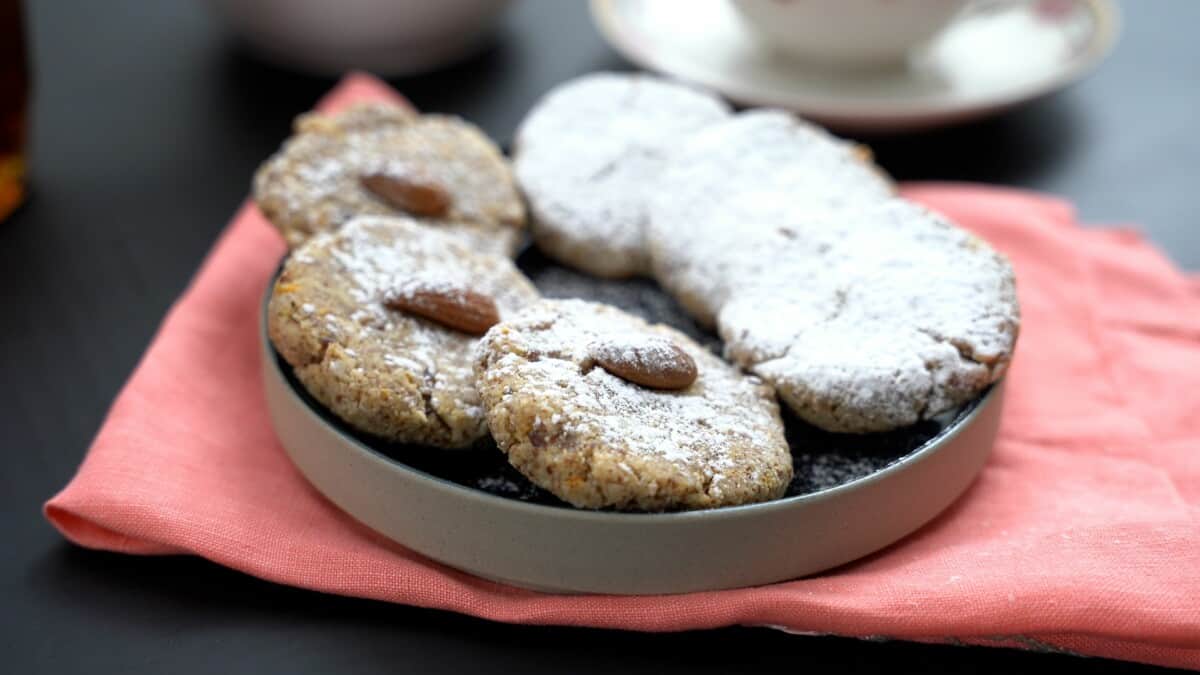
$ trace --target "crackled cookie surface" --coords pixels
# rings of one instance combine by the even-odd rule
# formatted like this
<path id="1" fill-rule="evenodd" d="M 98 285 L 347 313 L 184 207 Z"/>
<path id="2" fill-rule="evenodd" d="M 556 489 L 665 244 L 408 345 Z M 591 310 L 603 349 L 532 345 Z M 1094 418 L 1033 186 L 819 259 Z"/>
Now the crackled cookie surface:
<path id="1" fill-rule="evenodd" d="M 512 256 L 520 242 L 526 214 L 508 164 L 494 143 L 473 125 L 453 116 L 418 114 L 404 107 L 379 103 L 359 105 L 337 115 L 307 114 L 297 119 L 294 135 L 257 171 L 253 190 L 257 204 L 293 248 L 315 233 L 332 230 L 358 215 L 407 215 L 426 225 L 455 236 L 477 251 Z M 371 190 L 369 176 L 417 187 L 426 193 L 437 191 L 438 201 L 425 199 L 412 206 L 388 198 L 388 191 Z"/>
<path id="2" fill-rule="evenodd" d="M 532 110 L 519 127 L 514 145 L 516 175 L 531 208 L 531 230 L 540 248 L 563 262 L 601 277 L 624 277 L 648 271 L 642 236 L 646 219 L 644 198 L 651 193 L 666 156 L 687 134 L 726 117 L 729 109 L 718 98 L 689 86 L 645 75 L 603 73 L 577 78 L 549 92 Z"/>
<path id="3" fill-rule="evenodd" d="M 915 423 L 973 398 L 1004 373 L 1020 327 L 1012 266 L 983 241 L 928 210 L 893 196 L 886 180 L 850 146 L 780 111 L 754 111 L 696 134 L 671 161 L 652 206 L 648 235 L 656 278 L 692 312 L 717 326 L 731 360 L 769 381 L 794 411 L 810 422 L 830 431 L 857 432 L 883 431 Z M 691 236 L 676 235 L 686 226 Z"/>
<path id="4" fill-rule="evenodd" d="M 484 415 L 474 383 L 472 363 L 477 327 L 466 320 L 480 317 L 468 311 L 483 298 L 490 299 L 501 318 L 537 300 L 539 294 L 508 258 L 472 252 L 459 240 L 406 218 L 369 216 L 354 219 L 339 230 L 316 235 L 291 253 L 274 287 L 268 309 L 269 338 L 309 392 L 336 415 L 358 429 L 391 441 L 462 448 L 487 434 Z M 415 307 L 420 314 L 400 308 Z"/>
<path id="5" fill-rule="evenodd" d="M 543 301 L 493 327 L 477 346 L 476 380 L 492 434 L 512 465 L 536 484 L 577 507 L 649 511 L 706 508 L 749 503 L 781 497 L 792 475 L 792 464 L 777 406 L 769 388 L 755 377 L 747 376 L 672 328 L 651 324 L 607 305 L 576 300 Z M 610 372 L 635 367 L 659 374 L 684 371 L 678 349 L 694 360 L 694 381 L 683 389 L 657 389 L 634 383 Z M 661 378 L 648 380 L 652 385 L 667 382 Z"/>

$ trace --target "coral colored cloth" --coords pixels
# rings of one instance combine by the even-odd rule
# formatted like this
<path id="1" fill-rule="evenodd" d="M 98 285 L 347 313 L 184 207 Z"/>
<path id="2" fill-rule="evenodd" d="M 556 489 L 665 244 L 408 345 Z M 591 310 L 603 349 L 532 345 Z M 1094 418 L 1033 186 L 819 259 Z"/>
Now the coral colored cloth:
<path id="1" fill-rule="evenodd" d="M 45 514 L 64 536 L 81 546 L 137 554 L 193 554 L 271 581 L 328 592 L 457 611 L 501 621 L 664 631 L 733 625 L 767 625 L 798 632 L 1048 649 L 1200 669 L 1200 278 L 1180 272 L 1133 231 L 1082 229 L 1062 201 L 1013 190 L 960 185 L 908 185 L 906 195 L 949 215 L 1008 254 L 1016 266 L 1024 322 L 997 447 L 979 480 L 951 509 L 923 529 L 885 551 L 822 576 L 750 589 L 652 597 L 556 596 L 506 587 L 441 566 L 378 537 L 323 499 L 290 464 L 270 427 L 260 381 L 258 327 L 261 294 L 286 247 L 253 206 L 242 207 L 176 305 L 116 401 L 73 481 L 46 505 Z M 327 111 L 360 99 L 398 98 L 385 84 L 354 74 L 320 104 Z"/>

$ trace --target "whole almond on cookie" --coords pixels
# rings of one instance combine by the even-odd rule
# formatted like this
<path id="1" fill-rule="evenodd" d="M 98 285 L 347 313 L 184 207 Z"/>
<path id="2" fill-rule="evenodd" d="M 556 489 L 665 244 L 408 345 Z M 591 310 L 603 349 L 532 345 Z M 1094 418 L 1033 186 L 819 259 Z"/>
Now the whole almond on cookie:
<path id="1" fill-rule="evenodd" d="M 362 176 L 360 180 L 363 187 L 393 207 L 414 215 L 435 217 L 445 215 L 451 204 L 451 196 L 445 188 L 433 181 L 421 177 L 386 173 L 370 173 Z"/>
<path id="2" fill-rule="evenodd" d="M 622 379 L 648 388 L 672 390 L 683 389 L 691 385 L 697 378 L 697 368 L 694 360 L 689 354 L 671 340 L 662 337 L 642 335 L 616 335 L 592 343 L 589 348 L 590 356 L 605 370 Z"/>
<path id="3" fill-rule="evenodd" d="M 383 301 L 386 307 L 425 318 L 455 330 L 472 335 L 482 335 L 492 326 L 499 322 L 499 312 L 493 298 L 452 282 L 419 280 L 410 280 L 401 285 Z"/>

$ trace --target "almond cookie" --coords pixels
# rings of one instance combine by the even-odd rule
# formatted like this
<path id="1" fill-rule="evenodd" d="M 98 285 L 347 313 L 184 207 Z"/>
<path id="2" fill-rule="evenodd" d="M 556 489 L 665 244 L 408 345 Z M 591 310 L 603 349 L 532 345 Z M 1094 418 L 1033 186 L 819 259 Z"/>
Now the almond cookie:
<path id="1" fill-rule="evenodd" d="M 268 333 L 273 344 L 312 396 L 353 427 L 391 441 L 446 447 L 464 447 L 485 436 L 487 428 L 472 372 L 473 348 L 489 325 L 538 299 L 536 290 L 506 257 L 471 252 L 460 240 L 405 217 L 366 216 L 353 219 L 338 230 L 315 235 L 290 254 L 274 287 L 268 309 Z"/>
<path id="2" fill-rule="evenodd" d="M 293 136 L 259 168 L 254 181 L 254 199 L 267 218 L 279 229 L 291 247 L 296 247 L 313 234 L 337 228 L 358 215 L 405 215 L 459 238 L 475 251 L 512 256 L 520 243 L 526 215 L 510 169 L 499 149 L 476 127 L 454 116 L 421 115 L 400 106 L 375 103 L 356 106 L 336 115 L 307 114 L 297 118 Z"/>
<path id="3" fill-rule="evenodd" d="M 754 111 L 699 133 L 673 158 L 652 204 L 648 238 L 657 279 L 697 316 L 715 324 L 731 360 L 768 381 L 799 416 L 825 430 L 844 432 L 882 431 L 909 425 L 972 399 L 1003 374 L 1014 348 L 1020 320 L 1010 263 L 981 240 L 930 211 L 893 196 L 888 182 L 850 146 L 779 111 Z"/>
<path id="4" fill-rule="evenodd" d="M 477 346 L 474 372 L 493 437 L 515 467 L 531 481 L 577 507 L 653 511 L 708 508 L 757 502 L 782 497 L 792 475 L 791 457 L 773 394 L 758 378 L 744 375 L 673 328 L 651 324 L 611 306 L 578 300 L 539 302 L 490 330 Z"/>
<path id="5" fill-rule="evenodd" d="M 514 144 L 514 168 L 521 187 L 530 205 L 532 233 L 539 248 L 562 262 L 601 277 L 625 277 L 648 272 L 642 234 L 646 218 L 644 201 L 661 171 L 665 155 L 691 132 L 727 117 L 729 108 L 717 98 L 695 88 L 646 75 L 602 73 L 578 78 L 555 88 L 537 103 L 518 128 Z"/>

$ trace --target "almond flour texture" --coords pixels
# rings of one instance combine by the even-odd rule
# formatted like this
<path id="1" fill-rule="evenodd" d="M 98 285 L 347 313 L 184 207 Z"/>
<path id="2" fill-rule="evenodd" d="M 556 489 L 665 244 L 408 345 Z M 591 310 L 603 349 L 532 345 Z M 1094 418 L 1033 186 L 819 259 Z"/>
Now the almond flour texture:
<path id="1" fill-rule="evenodd" d="M 497 146 L 475 126 L 456 117 L 441 115 L 421 115 L 400 106 L 376 103 L 358 105 L 332 117 L 313 112 L 297 118 L 294 135 L 259 168 L 254 180 L 254 197 L 261 210 L 294 249 L 315 233 L 336 229 L 354 217 L 362 215 L 409 215 L 419 222 L 455 236 L 475 251 L 513 256 L 523 238 L 525 210 L 507 162 Z M 444 193 L 446 209 L 421 213 L 407 212 L 367 187 L 363 180 L 372 176 L 419 177 L 422 187 Z"/>
<path id="2" fill-rule="evenodd" d="M 776 402 L 769 388 L 753 376 L 746 376 L 681 333 L 663 325 L 653 325 L 610 306 L 578 300 L 540 302 L 490 330 L 476 348 L 476 379 L 493 437 L 512 465 L 535 484 L 576 507 L 655 511 L 720 507 L 769 500 L 782 496 L 792 476 L 792 461 Z M 688 388 L 672 391 L 651 389 L 625 380 L 597 366 L 588 346 L 616 335 L 623 343 L 639 336 L 661 337 L 681 347 L 696 362 L 697 378 Z"/>
<path id="3" fill-rule="evenodd" d="M 473 348 L 478 338 L 429 319 L 387 307 L 390 298 L 415 277 L 428 287 L 468 288 L 492 298 L 501 318 L 539 299 L 537 291 L 506 257 L 474 253 L 456 239 L 406 217 L 359 217 L 337 231 L 318 234 L 291 253 L 275 286 L 268 307 L 268 330 L 271 341 L 309 393 L 341 419 L 357 429 L 386 440 L 443 447 L 465 447 L 488 434 L 472 371 Z"/>

